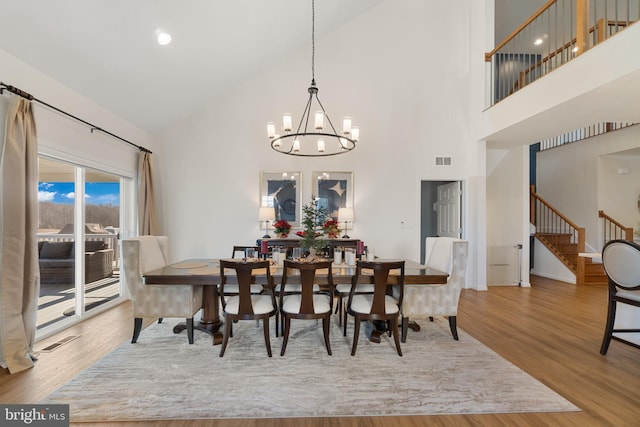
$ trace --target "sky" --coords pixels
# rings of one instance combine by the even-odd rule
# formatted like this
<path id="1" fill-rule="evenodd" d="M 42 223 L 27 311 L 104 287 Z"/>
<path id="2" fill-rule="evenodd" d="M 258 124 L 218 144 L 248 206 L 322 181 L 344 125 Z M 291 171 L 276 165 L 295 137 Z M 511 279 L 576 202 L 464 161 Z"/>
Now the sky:
<path id="1" fill-rule="evenodd" d="M 86 183 L 85 188 L 85 199 L 87 204 L 103 205 L 108 204 L 120 206 L 120 187 L 119 183 L 107 182 L 98 182 L 96 183 Z M 39 182 L 38 187 L 38 201 L 46 201 L 63 204 L 70 204 L 74 203 L 75 195 L 75 187 L 73 182 Z"/>

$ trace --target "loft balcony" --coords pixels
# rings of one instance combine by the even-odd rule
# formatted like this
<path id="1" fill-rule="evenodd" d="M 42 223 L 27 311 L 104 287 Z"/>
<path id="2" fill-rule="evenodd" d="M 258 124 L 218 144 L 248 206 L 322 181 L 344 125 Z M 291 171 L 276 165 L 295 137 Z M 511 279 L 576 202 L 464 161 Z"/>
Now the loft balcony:
<path id="1" fill-rule="evenodd" d="M 640 0 L 551 0 L 522 24 L 493 50 L 485 54 L 487 65 L 486 109 L 483 113 L 485 126 L 482 130 L 483 138 L 493 147 L 506 147 L 533 143 L 597 123 L 614 122 L 640 123 L 640 57 L 636 53 L 640 48 Z"/>

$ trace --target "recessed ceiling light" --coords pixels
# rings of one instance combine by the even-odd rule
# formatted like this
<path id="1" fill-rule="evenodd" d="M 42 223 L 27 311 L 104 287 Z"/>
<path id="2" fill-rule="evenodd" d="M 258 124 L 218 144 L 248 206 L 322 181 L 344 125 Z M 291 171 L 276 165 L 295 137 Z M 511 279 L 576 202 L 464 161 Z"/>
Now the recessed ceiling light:
<path id="1" fill-rule="evenodd" d="M 156 32 L 158 44 L 163 45 L 167 45 L 171 42 L 172 38 L 171 35 L 166 32 L 161 30 L 157 30 Z"/>
<path id="2" fill-rule="evenodd" d="M 540 38 L 539 38 L 534 41 L 534 45 L 541 45 L 543 42 L 544 41 Z"/>

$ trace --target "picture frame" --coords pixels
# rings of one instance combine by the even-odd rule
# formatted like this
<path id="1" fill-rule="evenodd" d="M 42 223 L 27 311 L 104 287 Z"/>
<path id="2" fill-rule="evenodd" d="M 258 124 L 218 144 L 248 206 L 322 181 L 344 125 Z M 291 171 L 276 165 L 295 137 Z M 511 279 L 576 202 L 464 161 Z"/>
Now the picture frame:
<path id="1" fill-rule="evenodd" d="M 261 173 L 260 190 L 260 197 L 259 206 L 273 207 L 275 210 L 275 216 L 276 220 L 286 220 L 295 228 L 300 227 L 301 209 L 301 195 L 302 173 L 298 171 L 264 171 Z"/>
<path id="2" fill-rule="evenodd" d="M 326 208 L 329 216 L 333 219 L 338 220 L 338 210 L 342 207 L 353 207 L 353 172 L 321 171 L 314 171 L 312 174 L 312 194 L 318 201 L 318 206 Z"/>

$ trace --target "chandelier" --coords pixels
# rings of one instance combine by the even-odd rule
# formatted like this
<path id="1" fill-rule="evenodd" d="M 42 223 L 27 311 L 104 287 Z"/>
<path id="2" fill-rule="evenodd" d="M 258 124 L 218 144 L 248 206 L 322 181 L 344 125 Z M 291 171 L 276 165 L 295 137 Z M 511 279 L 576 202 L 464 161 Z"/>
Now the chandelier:
<path id="1" fill-rule="evenodd" d="M 283 154 L 308 157 L 332 156 L 349 152 L 355 148 L 359 138 L 359 128 L 352 125 L 352 117 L 344 117 L 340 135 L 337 131 L 317 95 L 318 91 L 315 80 L 315 0 L 312 0 L 312 46 L 311 65 L 312 77 L 311 84 L 308 89 L 309 97 L 297 127 L 294 132 L 293 123 L 293 116 L 289 113 L 283 114 L 281 130 L 284 134 L 277 134 L 276 123 L 270 121 L 267 125 L 267 133 L 272 149 Z M 313 120 L 311 120 L 312 110 L 314 110 Z M 308 129 L 311 123 L 312 129 Z"/>

